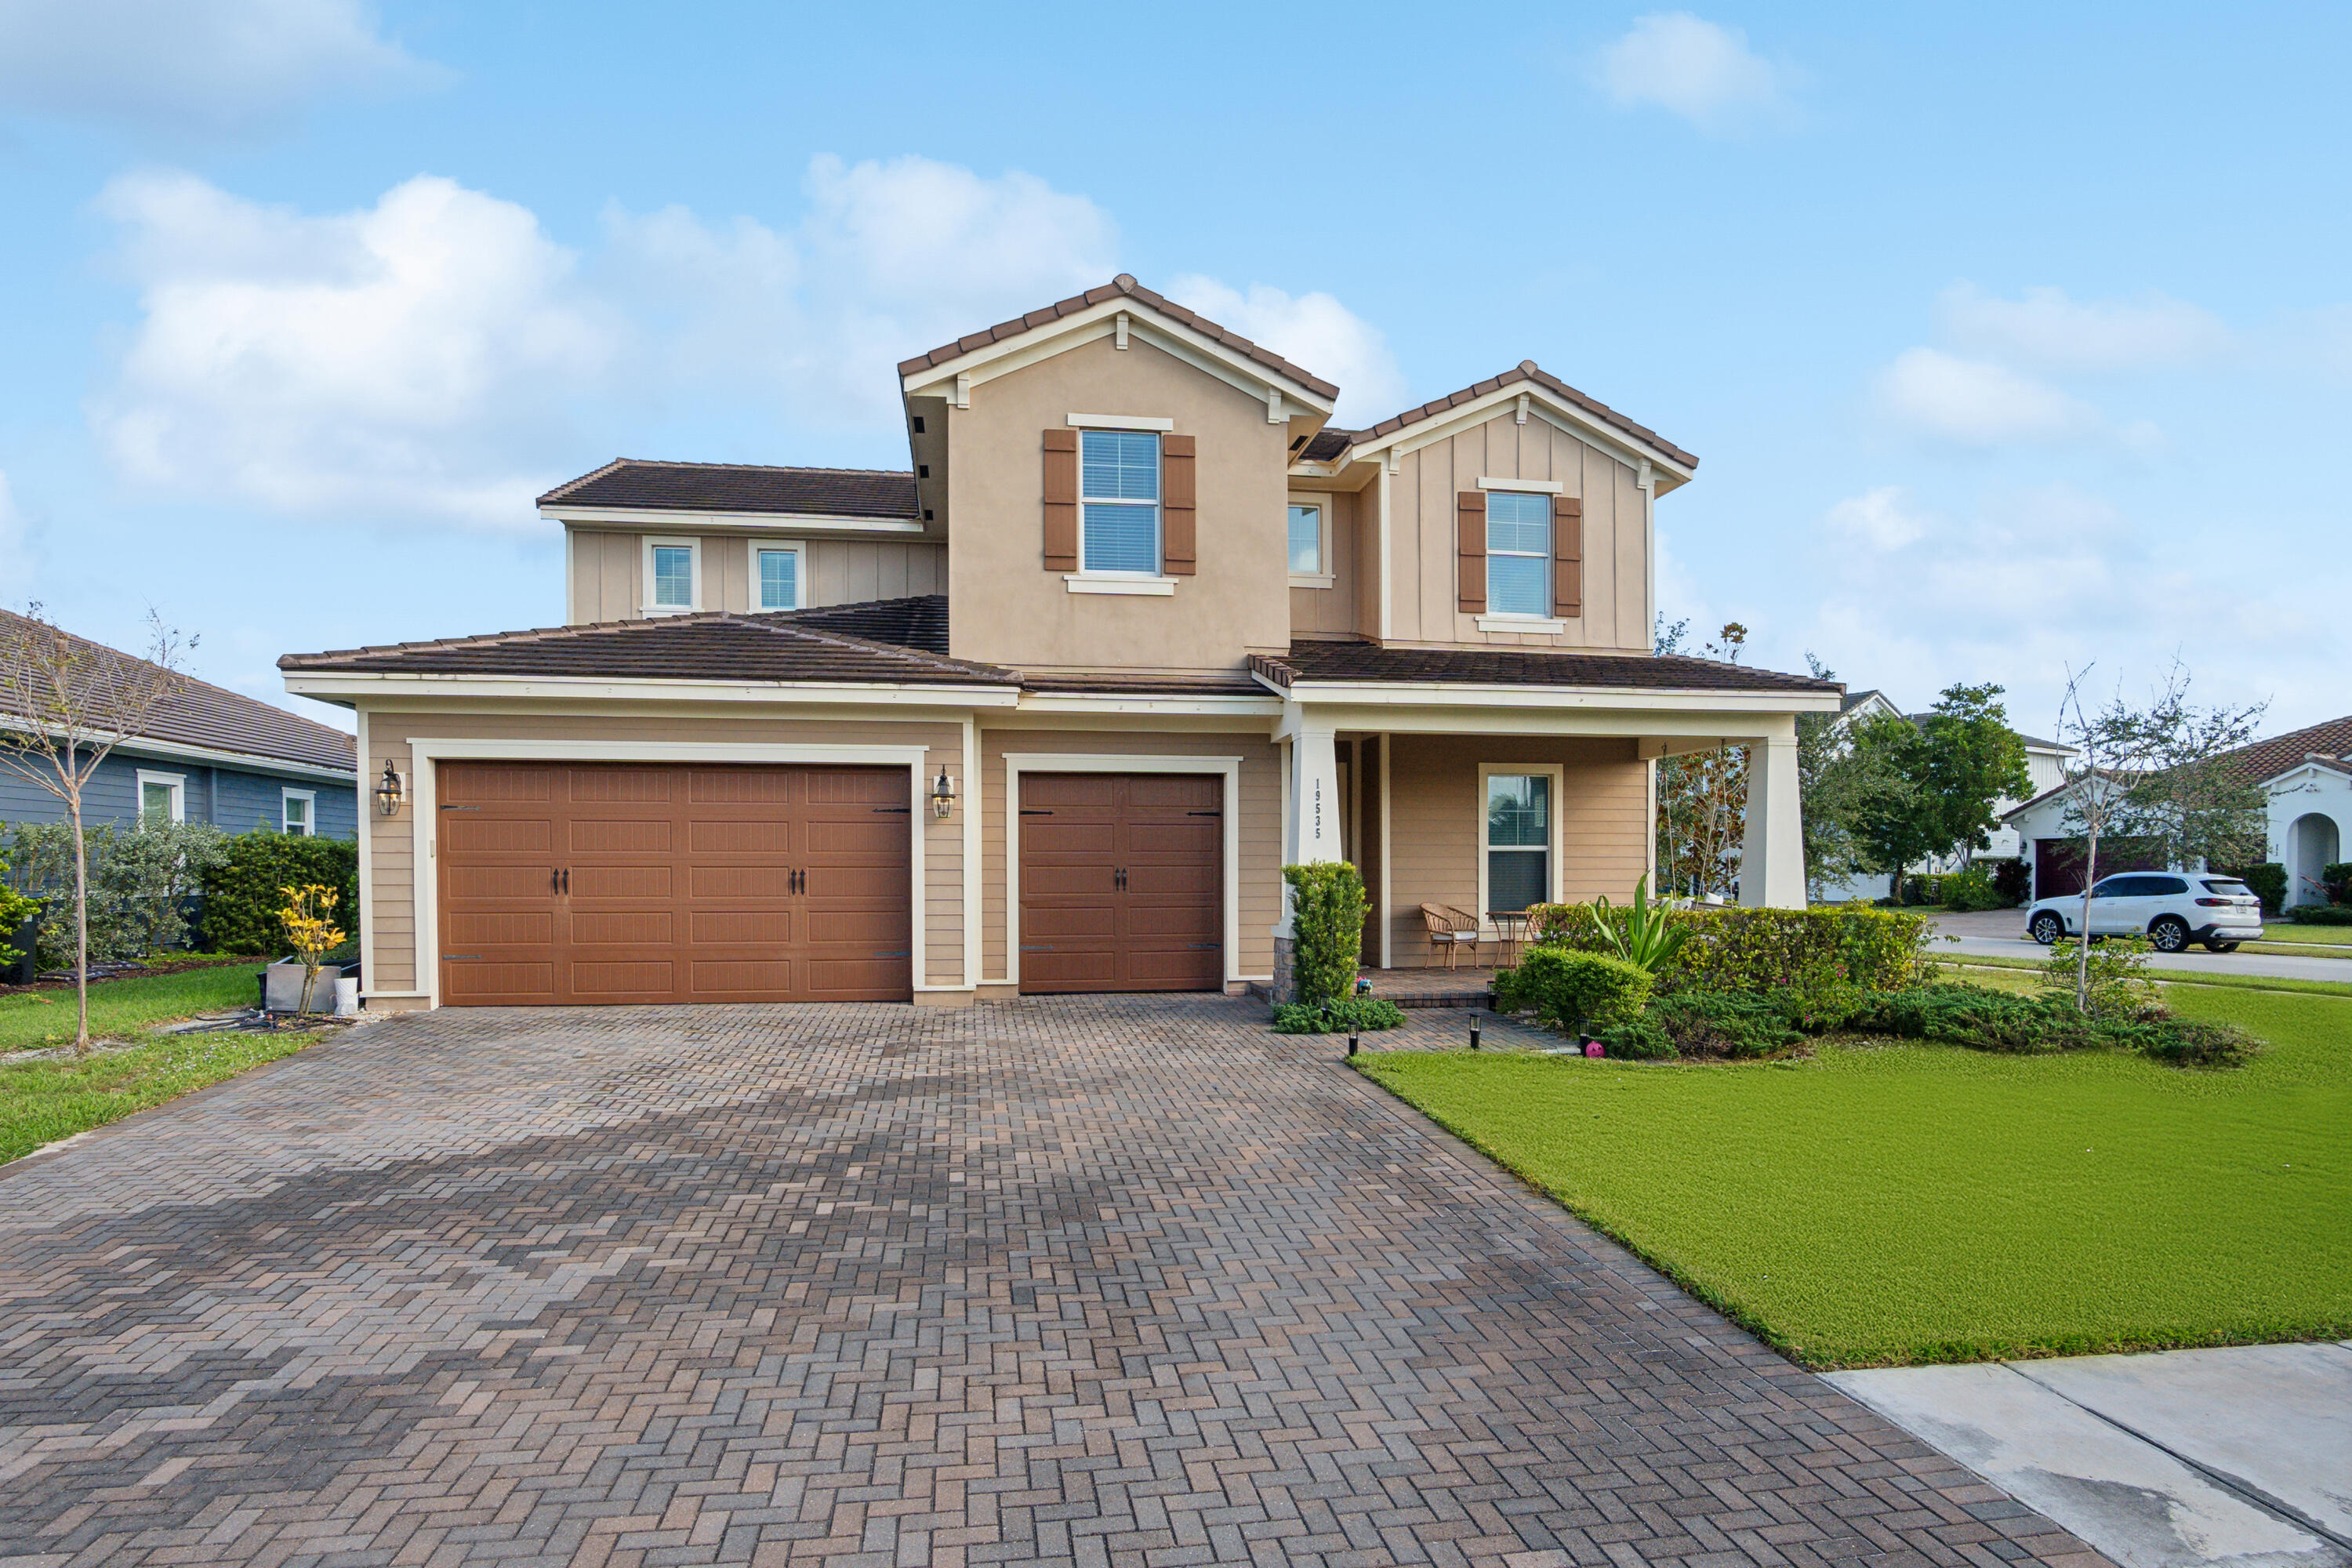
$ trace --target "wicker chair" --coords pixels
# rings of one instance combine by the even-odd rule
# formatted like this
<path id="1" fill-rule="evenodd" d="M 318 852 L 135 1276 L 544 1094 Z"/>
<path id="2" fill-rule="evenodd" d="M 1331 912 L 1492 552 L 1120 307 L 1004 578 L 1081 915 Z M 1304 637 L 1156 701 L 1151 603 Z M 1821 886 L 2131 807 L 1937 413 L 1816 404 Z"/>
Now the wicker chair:
<path id="1" fill-rule="evenodd" d="M 1457 909 L 1439 904 L 1423 903 L 1421 908 L 1433 953 L 1442 949 L 1445 955 L 1446 968 L 1454 968 L 1461 948 L 1466 944 L 1470 949 L 1475 965 L 1481 938 L 1480 922 L 1475 917 Z"/>

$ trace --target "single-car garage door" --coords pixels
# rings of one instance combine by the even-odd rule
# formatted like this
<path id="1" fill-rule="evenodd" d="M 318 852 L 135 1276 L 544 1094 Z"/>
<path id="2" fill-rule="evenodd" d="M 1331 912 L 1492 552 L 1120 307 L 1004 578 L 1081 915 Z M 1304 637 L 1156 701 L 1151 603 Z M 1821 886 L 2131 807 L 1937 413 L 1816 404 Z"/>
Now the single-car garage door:
<path id="1" fill-rule="evenodd" d="M 447 762 L 437 768 L 437 849 L 442 1001 L 457 1005 L 908 999 L 911 996 L 910 782 L 906 769 Z"/>
<path id="2" fill-rule="evenodd" d="M 1106 992 L 1217 989 L 1223 984 L 1223 780 L 1220 774 L 1023 773 L 1020 803 L 1020 990 L 1030 993 Z"/>

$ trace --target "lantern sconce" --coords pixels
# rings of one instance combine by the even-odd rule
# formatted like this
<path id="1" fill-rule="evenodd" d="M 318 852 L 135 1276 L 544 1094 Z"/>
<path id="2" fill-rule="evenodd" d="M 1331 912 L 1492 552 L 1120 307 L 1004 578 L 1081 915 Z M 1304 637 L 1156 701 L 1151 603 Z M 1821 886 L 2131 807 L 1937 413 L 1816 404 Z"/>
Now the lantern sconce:
<path id="1" fill-rule="evenodd" d="M 381 779 L 373 791 L 380 815 L 387 818 L 397 816 L 404 794 L 403 779 L 393 763 L 388 761 L 385 764 Z"/>
<path id="2" fill-rule="evenodd" d="M 944 768 L 932 785 L 929 796 L 935 816 L 940 819 L 950 817 L 955 799 L 955 783 Z"/>

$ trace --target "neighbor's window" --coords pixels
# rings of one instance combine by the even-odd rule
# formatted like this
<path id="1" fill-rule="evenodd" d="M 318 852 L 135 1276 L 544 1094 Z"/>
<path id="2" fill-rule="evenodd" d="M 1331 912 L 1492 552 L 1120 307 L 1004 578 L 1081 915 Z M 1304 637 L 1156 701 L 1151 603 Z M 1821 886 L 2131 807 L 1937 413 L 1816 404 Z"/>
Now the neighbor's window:
<path id="1" fill-rule="evenodd" d="M 1551 615 L 1551 500 L 1548 495 L 1493 491 L 1487 498 L 1487 607 L 1489 614 L 1547 616 Z"/>
<path id="2" fill-rule="evenodd" d="M 151 774 L 142 772 L 139 776 L 140 815 L 142 824 L 155 822 L 175 824 L 184 821 L 184 781 L 177 776 Z"/>
<path id="3" fill-rule="evenodd" d="M 1488 912 L 1519 911 L 1549 899 L 1549 775 L 1494 773 L 1487 777 L 1486 849 L 1487 867 L 1486 905 Z"/>
<path id="4" fill-rule="evenodd" d="M 666 610 L 692 610 L 695 603 L 695 551 L 692 545 L 657 544 L 650 547 L 653 608 Z"/>
<path id="5" fill-rule="evenodd" d="M 1160 570 L 1160 448 L 1159 434 L 1145 431 L 1087 430 L 1081 433 L 1082 571 L 1155 574 Z"/>
<path id="6" fill-rule="evenodd" d="M 307 837 L 315 834 L 314 812 L 316 796 L 313 792 L 288 790 L 282 792 L 282 829 L 288 835 Z"/>
<path id="7" fill-rule="evenodd" d="M 1321 505 L 1293 503 L 1288 507 L 1288 532 L 1289 573 L 1298 575 L 1320 575 L 1326 573 L 1323 556 L 1323 510 Z"/>
<path id="8" fill-rule="evenodd" d="M 788 610 L 800 608 L 800 552 L 796 550 L 762 548 L 756 552 L 759 605 L 761 610 Z"/>

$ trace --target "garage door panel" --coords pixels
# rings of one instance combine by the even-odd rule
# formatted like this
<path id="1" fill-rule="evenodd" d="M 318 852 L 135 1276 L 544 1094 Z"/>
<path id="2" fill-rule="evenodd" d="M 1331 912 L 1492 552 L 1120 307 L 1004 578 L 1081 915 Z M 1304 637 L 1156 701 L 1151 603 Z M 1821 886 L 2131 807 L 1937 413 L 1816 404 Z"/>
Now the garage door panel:
<path id="1" fill-rule="evenodd" d="M 1041 860 L 1074 858 L 1095 858 L 1112 855 L 1120 845 L 1119 824 L 1110 820 L 1089 820 L 1058 817 L 1024 817 L 1021 827 L 1022 847 L 1024 860 L 1033 856 Z"/>
<path id="2" fill-rule="evenodd" d="M 1221 775 L 1201 774 L 1129 774 L 1128 802 L 1131 810 L 1142 812 L 1217 809 L 1220 802 L 1223 782 Z"/>
<path id="3" fill-rule="evenodd" d="M 1108 809 L 1115 807 L 1123 797 L 1123 782 L 1129 775 L 1040 773 L 1023 775 L 1021 805 L 1025 808 L 1046 808 L 1086 805 Z"/>
<path id="4" fill-rule="evenodd" d="M 1101 900 L 1057 902 L 1024 908 L 1022 927 L 1023 940 L 1091 938 L 1108 945 L 1118 920 L 1118 910 L 1107 894 Z"/>
<path id="5" fill-rule="evenodd" d="M 1222 774 L 1024 774 L 1020 802 L 1020 981 L 1024 992 L 1216 989 L 1223 976 Z"/>
<path id="6" fill-rule="evenodd" d="M 1218 821 L 1192 818 L 1130 820 L 1122 826 L 1119 847 L 1129 863 L 1179 860 L 1213 864 L 1221 859 L 1222 828 Z"/>
<path id="7" fill-rule="evenodd" d="M 1118 989 L 1119 973 L 1116 955 L 1108 950 L 1068 951 L 1037 948 L 1024 943 L 1021 955 L 1021 983 L 1024 990 L 1036 992 L 1076 991 L 1108 991 Z"/>
<path id="8" fill-rule="evenodd" d="M 1131 903 L 1125 911 L 1125 933 L 1130 937 L 1181 939 L 1191 942 L 1216 939 L 1220 935 L 1221 911 L 1207 909 L 1197 903 L 1189 902 L 1165 905 Z"/>
<path id="9" fill-rule="evenodd" d="M 1218 893 L 1223 884 L 1217 861 L 1204 860 L 1185 864 L 1167 865 L 1130 864 L 1128 868 L 1127 889 L 1138 897 L 1156 897 L 1198 900 Z"/>
<path id="10" fill-rule="evenodd" d="M 1108 898 L 1115 889 L 1115 870 L 1108 863 L 1094 865 L 1024 864 L 1022 875 L 1022 891 L 1024 902 L 1033 899 L 1040 900 L 1068 897 Z"/>
<path id="11" fill-rule="evenodd" d="M 599 764 L 578 767 L 466 762 L 441 765 L 442 798 L 470 808 L 442 819 L 440 867 L 444 1000 L 498 1004 L 908 998 L 912 989 L 909 778 L 905 769 Z"/>
<path id="12" fill-rule="evenodd" d="M 1205 950 L 1178 950 L 1140 951 L 1129 954 L 1125 980 L 1137 988 L 1204 988 L 1217 982 L 1221 967 L 1220 954 Z"/>

